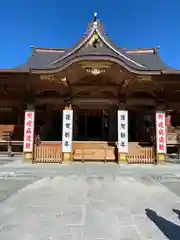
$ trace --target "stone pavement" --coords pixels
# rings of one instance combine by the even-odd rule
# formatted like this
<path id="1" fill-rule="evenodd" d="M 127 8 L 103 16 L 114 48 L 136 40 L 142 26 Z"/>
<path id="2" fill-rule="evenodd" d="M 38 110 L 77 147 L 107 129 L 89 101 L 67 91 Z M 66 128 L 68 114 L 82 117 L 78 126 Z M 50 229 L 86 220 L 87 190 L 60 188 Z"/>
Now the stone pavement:
<path id="1" fill-rule="evenodd" d="M 22 164 L 17 160 L 14 162 L 0 167 L 0 239 L 5 240 L 13 239 L 16 240 L 81 240 L 98 240 L 102 239 L 109 240 L 163 240 L 168 239 L 173 240 L 180 239 L 180 183 L 180 165 L 153 166 L 147 165 L 124 165 L 120 167 L 115 164 L 82 164 L 82 163 L 62 165 L 34 165 Z"/>
<path id="2" fill-rule="evenodd" d="M 8 157 L 7 154 L 0 154 L 0 166 L 3 165 L 5 165 L 11 163 L 20 159 L 20 156 Z"/>

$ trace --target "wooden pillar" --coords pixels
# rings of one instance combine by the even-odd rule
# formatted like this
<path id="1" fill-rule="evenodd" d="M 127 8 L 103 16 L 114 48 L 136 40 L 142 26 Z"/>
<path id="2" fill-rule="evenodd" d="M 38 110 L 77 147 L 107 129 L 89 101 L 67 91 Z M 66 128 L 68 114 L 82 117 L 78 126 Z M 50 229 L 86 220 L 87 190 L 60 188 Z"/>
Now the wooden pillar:
<path id="1" fill-rule="evenodd" d="M 164 163 L 166 159 L 166 150 L 167 152 L 166 145 L 166 112 L 164 107 L 162 106 L 158 106 L 158 109 L 156 111 L 156 157 L 157 163 Z"/>
<path id="2" fill-rule="evenodd" d="M 20 105 L 17 109 L 17 116 L 18 114 L 17 119 L 17 123 L 19 126 L 23 124 L 24 120 L 24 107 Z"/>
<path id="3" fill-rule="evenodd" d="M 17 121 L 18 125 L 21 125 L 22 121 L 21 113 L 19 111 L 18 113 L 18 117 Z"/>
<path id="4" fill-rule="evenodd" d="M 125 108 L 125 105 L 123 104 L 121 104 L 118 111 L 117 115 L 118 131 L 118 161 L 121 162 L 127 162 L 128 146 L 128 112 Z"/>
<path id="5" fill-rule="evenodd" d="M 63 111 L 63 123 L 62 140 L 62 153 L 63 161 L 72 161 L 73 159 L 73 151 L 72 144 L 73 126 L 73 113 L 72 106 L 73 105 L 69 104 L 67 105 L 66 105 Z"/>
<path id="6" fill-rule="evenodd" d="M 87 122 L 88 118 L 87 120 L 88 116 L 88 111 L 85 111 L 85 139 L 87 142 L 88 138 L 88 128 L 87 130 L 88 127 L 88 123 Z"/>
<path id="7" fill-rule="evenodd" d="M 101 114 L 101 135 L 100 140 L 103 141 L 104 141 L 104 113 L 102 109 Z"/>
<path id="8" fill-rule="evenodd" d="M 28 104 L 25 112 L 24 127 L 24 144 L 23 149 L 24 157 L 24 161 L 31 161 L 32 163 L 33 159 L 34 143 L 34 131 L 35 113 L 35 108 L 33 104 Z"/>

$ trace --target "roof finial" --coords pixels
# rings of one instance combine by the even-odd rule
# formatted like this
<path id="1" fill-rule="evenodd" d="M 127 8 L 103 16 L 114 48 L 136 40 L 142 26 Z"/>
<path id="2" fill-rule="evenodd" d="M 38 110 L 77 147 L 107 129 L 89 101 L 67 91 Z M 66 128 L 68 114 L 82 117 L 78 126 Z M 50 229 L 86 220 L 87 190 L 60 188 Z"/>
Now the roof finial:
<path id="1" fill-rule="evenodd" d="M 94 12 L 94 14 L 93 23 L 97 23 L 97 12 Z"/>

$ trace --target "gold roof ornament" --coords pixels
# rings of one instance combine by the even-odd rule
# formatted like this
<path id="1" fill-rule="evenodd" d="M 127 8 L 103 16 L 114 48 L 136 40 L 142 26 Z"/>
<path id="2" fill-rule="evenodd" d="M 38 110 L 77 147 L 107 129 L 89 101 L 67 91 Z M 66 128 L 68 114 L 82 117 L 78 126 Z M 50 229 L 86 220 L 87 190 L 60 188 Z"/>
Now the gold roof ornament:
<path id="1" fill-rule="evenodd" d="M 93 25 L 96 26 L 97 26 L 97 12 L 94 13 L 93 21 Z"/>
<path id="2" fill-rule="evenodd" d="M 89 41 L 88 45 L 89 43 L 89 45 L 93 45 L 94 42 L 98 42 L 99 38 L 98 34 L 94 33 L 96 34 L 93 34 L 93 35 Z"/>

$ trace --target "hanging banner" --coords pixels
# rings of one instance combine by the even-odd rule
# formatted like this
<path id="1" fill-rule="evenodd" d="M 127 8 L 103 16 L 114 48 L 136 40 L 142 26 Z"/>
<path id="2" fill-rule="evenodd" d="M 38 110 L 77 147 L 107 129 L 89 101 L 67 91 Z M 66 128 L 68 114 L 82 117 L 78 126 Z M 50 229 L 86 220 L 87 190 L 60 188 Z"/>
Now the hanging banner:
<path id="1" fill-rule="evenodd" d="M 163 154 L 166 154 L 166 124 L 165 113 L 163 112 L 156 112 L 156 137 L 157 153 Z"/>
<path id="2" fill-rule="evenodd" d="M 126 110 L 118 110 L 118 152 L 121 153 L 128 153 L 128 111 Z"/>
<path id="3" fill-rule="evenodd" d="M 24 129 L 24 139 L 23 152 L 33 152 L 34 135 L 34 126 L 35 116 L 35 112 L 33 111 L 25 111 Z"/>
<path id="4" fill-rule="evenodd" d="M 63 110 L 63 127 L 62 144 L 62 152 L 67 153 L 72 152 L 72 139 L 73 123 L 73 110 Z"/>

